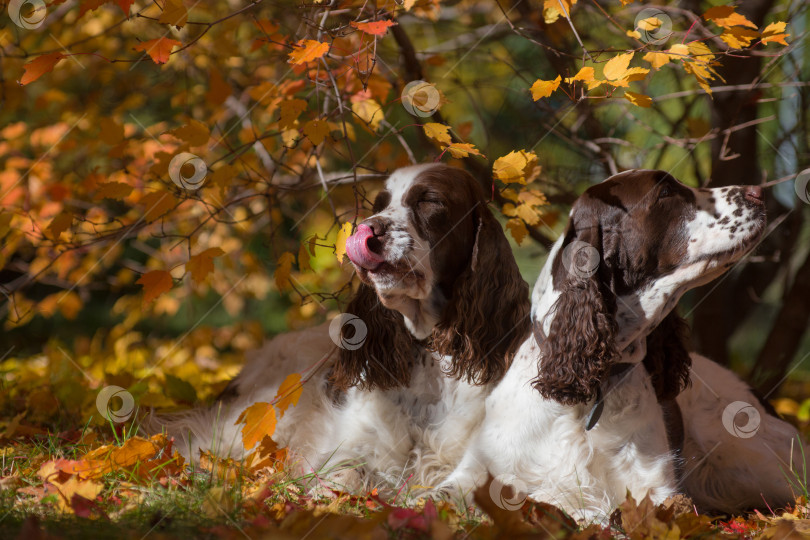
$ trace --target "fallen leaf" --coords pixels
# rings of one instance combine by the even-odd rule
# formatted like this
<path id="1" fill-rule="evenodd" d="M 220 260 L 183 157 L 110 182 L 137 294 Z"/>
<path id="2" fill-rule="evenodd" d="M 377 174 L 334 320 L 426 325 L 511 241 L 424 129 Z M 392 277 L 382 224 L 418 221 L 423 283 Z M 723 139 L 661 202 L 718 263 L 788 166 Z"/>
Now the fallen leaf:
<path id="1" fill-rule="evenodd" d="M 26 85 L 36 80 L 46 73 L 51 72 L 57 63 L 67 55 L 58 52 L 54 52 L 39 56 L 30 62 L 23 65 L 25 72 L 20 81 L 20 85 Z"/>

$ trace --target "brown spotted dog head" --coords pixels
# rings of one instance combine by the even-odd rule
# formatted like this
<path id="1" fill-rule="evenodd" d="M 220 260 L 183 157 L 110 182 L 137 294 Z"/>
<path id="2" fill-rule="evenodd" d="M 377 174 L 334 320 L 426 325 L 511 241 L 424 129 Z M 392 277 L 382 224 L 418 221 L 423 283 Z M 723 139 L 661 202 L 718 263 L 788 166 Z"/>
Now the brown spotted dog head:
<path id="1" fill-rule="evenodd" d="M 644 359 L 648 341 L 657 350 L 651 356 L 657 375 L 656 387 L 660 395 L 675 395 L 688 380 L 689 356 L 680 349 L 664 367 L 659 361 L 666 342 L 682 343 L 683 332 L 675 317 L 661 324 L 685 291 L 717 278 L 754 247 L 765 225 L 765 216 L 762 189 L 750 185 L 710 189 L 689 188 L 664 171 L 634 170 L 618 174 L 588 189 L 574 204 L 566 230 L 550 254 L 550 270 L 542 274 L 534 293 L 533 317 L 536 330 L 543 338 L 535 385 L 542 395 L 568 405 L 592 401 L 602 380 L 609 374 L 610 366 L 619 362 L 638 362 Z M 655 336 L 649 336 L 660 323 L 662 327 Z"/>
<path id="2" fill-rule="evenodd" d="M 501 227 L 487 206 L 487 199 L 481 186 L 465 171 L 441 164 L 427 164 L 395 170 L 375 200 L 372 216 L 360 223 L 347 244 L 347 253 L 361 280 L 360 288 L 346 310 L 364 321 L 367 333 L 361 346 L 351 349 L 341 347 L 339 360 L 332 373 L 338 386 L 359 385 L 370 388 L 388 388 L 408 384 L 415 351 L 422 347 L 451 358 L 448 374 L 478 384 L 494 381 L 500 378 L 529 329 L 529 301 L 527 284 L 523 281 Z"/>

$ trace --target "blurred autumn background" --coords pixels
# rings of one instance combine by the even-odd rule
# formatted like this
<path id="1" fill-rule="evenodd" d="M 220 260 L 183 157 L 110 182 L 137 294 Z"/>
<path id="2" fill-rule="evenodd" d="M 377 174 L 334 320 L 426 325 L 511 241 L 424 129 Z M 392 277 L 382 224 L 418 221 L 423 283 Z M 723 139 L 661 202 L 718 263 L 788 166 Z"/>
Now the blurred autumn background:
<path id="1" fill-rule="evenodd" d="M 99 414 L 98 393 L 109 386 L 124 389 L 139 411 L 180 409 L 212 399 L 237 372 L 247 352 L 273 334 L 318 323 L 338 313 L 351 291 L 352 265 L 343 264 L 345 241 L 389 171 L 409 163 L 440 160 L 468 169 L 492 194 L 492 208 L 501 216 L 526 280 L 533 283 L 575 197 L 588 186 L 626 168 L 661 168 L 690 185 L 766 184 L 770 225 L 761 246 L 723 279 L 687 295 L 680 308 L 692 323 L 694 347 L 744 376 L 788 418 L 805 429 L 810 421 L 810 331 L 810 173 L 797 174 L 810 166 L 808 4 L 802 0 L 639 2 L 632 0 L 400 0 L 246 1 L 16 0 L 4 3 L 0 23 L 0 441 L 0 527 L 26 536 L 45 520 L 50 534 L 65 534 L 58 521 L 76 513 L 68 528 L 84 535 L 89 523 L 128 523 L 137 533 L 237 535 L 240 528 L 301 538 L 325 506 L 340 502 L 328 524 L 349 538 L 381 532 L 448 537 L 472 529 L 488 538 L 513 525 L 494 514 L 485 523 L 461 510 L 431 504 L 405 514 L 373 495 L 316 503 L 285 479 L 279 449 L 250 464 L 221 463 L 213 456 L 192 474 L 172 455 L 169 441 L 136 437 L 139 413 L 118 422 Z M 707 530 L 744 535 L 768 526 L 768 518 L 712 523 L 700 516 L 690 526 L 655 515 L 666 531 Z M 87 462 L 105 462 L 101 472 L 81 474 Z M 359 524 L 350 515 L 375 515 Z M 611 535 L 599 526 L 589 534 Z"/>

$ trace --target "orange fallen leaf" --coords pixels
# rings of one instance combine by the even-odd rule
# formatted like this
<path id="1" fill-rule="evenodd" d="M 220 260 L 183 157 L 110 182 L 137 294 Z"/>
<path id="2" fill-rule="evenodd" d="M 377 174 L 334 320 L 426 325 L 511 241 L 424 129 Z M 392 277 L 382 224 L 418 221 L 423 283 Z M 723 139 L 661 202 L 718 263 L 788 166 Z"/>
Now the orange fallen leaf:
<path id="1" fill-rule="evenodd" d="M 19 82 L 22 85 L 26 85 L 36 80 L 44 74 L 52 71 L 56 64 L 68 55 L 58 52 L 54 52 L 47 54 L 41 55 L 23 66 L 25 72 Z"/>

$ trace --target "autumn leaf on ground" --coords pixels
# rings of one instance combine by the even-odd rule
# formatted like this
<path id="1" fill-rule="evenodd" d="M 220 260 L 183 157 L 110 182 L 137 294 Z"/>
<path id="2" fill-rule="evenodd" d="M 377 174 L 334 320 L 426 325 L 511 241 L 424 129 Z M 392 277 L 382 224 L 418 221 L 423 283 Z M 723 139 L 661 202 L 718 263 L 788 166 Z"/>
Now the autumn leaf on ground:
<path id="1" fill-rule="evenodd" d="M 346 251 L 346 244 L 348 239 L 351 235 L 353 230 L 353 226 L 351 222 L 347 222 L 343 224 L 338 232 L 335 247 L 335 252 L 339 263 L 342 264 Z"/>
<path id="2" fill-rule="evenodd" d="M 280 291 L 289 288 L 292 265 L 295 260 L 295 255 L 290 252 L 285 252 L 279 257 L 274 275 L 275 282 L 278 290 Z"/>
<path id="3" fill-rule="evenodd" d="M 186 269 L 190 274 L 193 281 L 199 284 L 204 282 L 206 278 L 214 269 L 213 260 L 215 258 L 224 255 L 224 251 L 218 247 L 213 247 L 195 255 L 191 256 L 185 266 Z"/>
<path id="4" fill-rule="evenodd" d="M 628 91 L 625 91 L 624 98 L 634 105 L 645 108 L 648 108 L 652 106 L 652 99 L 648 96 Z"/>
<path id="5" fill-rule="evenodd" d="M 351 26 L 365 33 L 377 36 L 381 36 L 385 35 L 390 27 L 396 25 L 396 22 L 389 20 L 383 20 L 377 21 L 359 23 L 352 21 L 350 22 Z"/>
<path id="6" fill-rule="evenodd" d="M 559 87 L 561 80 L 561 76 L 559 75 L 553 80 L 547 81 L 539 79 L 535 81 L 530 89 L 534 101 L 537 101 L 542 98 L 548 97 Z"/>
<path id="7" fill-rule="evenodd" d="M 165 64 L 169 59 L 173 47 L 182 45 L 182 43 L 172 39 L 163 37 L 143 42 L 134 47 L 134 50 L 147 53 L 156 64 Z"/>
<path id="8" fill-rule="evenodd" d="M 785 34 L 786 22 L 779 22 L 771 23 L 763 30 L 761 42 L 765 44 L 773 42 L 786 46 L 789 44 L 784 40 L 791 35 L 786 33 Z"/>
<path id="9" fill-rule="evenodd" d="M 329 127 L 327 121 L 322 119 L 314 119 L 303 125 L 303 134 L 316 146 L 322 143 L 329 133 Z"/>
<path id="10" fill-rule="evenodd" d="M 474 145 L 469 143 L 453 143 L 441 149 L 444 151 L 449 151 L 452 156 L 453 157 L 458 159 L 468 157 L 471 155 L 476 155 L 484 157 Z"/>
<path id="11" fill-rule="evenodd" d="M 304 40 L 303 42 L 299 42 L 291 53 L 289 53 L 289 63 L 296 65 L 319 59 L 327 53 L 329 49 L 329 44 L 320 42 L 316 40 Z"/>
<path id="12" fill-rule="evenodd" d="M 173 285 L 173 280 L 171 275 L 168 271 L 157 270 L 144 273 L 135 283 L 142 285 L 144 293 L 143 304 L 146 305 L 152 302 L 158 297 L 171 289 Z"/>
<path id="13" fill-rule="evenodd" d="M 497 159 L 493 165 L 493 176 L 505 184 L 514 183 L 526 184 L 527 182 L 532 180 L 535 173 L 539 173 L 537 166 L 537 155 L 531 151 L 520 150 L 511 152 L 505 156 Z"/>
<path id="14" fill-rule="evenodd" d="M 301 374 L 294 373 L 287 376 L 280 386 L 278 391 L 274 400 L 280 416 L 284 414 L 290 405 L 295 406 L 298 402 L 303 391 L 303 387 L 301 381 Z"/>
<path id="15" fill-rule="evenodd" d="M 158 21 L 160 23 L 169 24 L 181 28 L 186 25 L 188 13 L 186 8 L 183 4 L 182 0 L 164 0 L 163 11 Z"/>
<path id="16" fill-rule="evenodd" d="M 19 82 L 22 85 L 26 85 L 36 80 L 44 74 L 52 71 L 54 67 L 59 61 L 67 56 L 59 52 L 54 52 L 39 56 L 23 66 L 25 72 Z"/>
<path id="17" fill-rule="evenodd" d="M 431 122 L 425 124 L 422 126 L 426 135 L 430 138 L 442 145 L 448 145 L 452 143 L 452 138 L 449 132 L 450 127 L 446 125 L 438 123 Z"/>
<path id="18" fill-rule="evenodd" d="M 244 422 L 244 426 L 242 430 L 242 438 L 243 444 L 246 450 L 250 450 L 261 440 L 266 436 L 272 436 L 275 430 L 276 424 L 276 413 L 273 404 L 258 402 L 245 409 L 240 415 L 234 425 L 237 425 Z"/>

